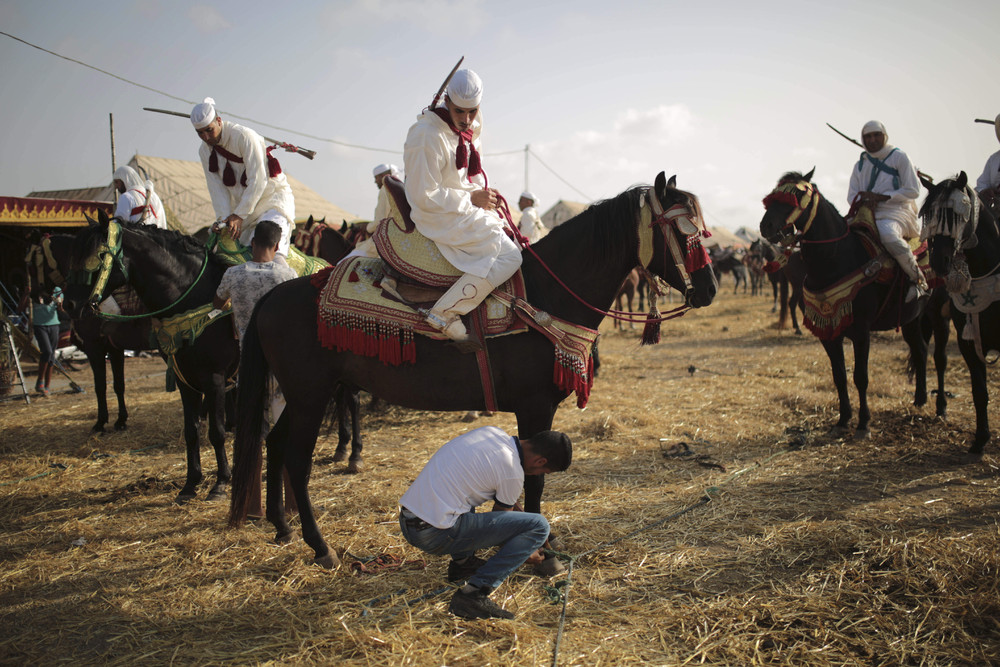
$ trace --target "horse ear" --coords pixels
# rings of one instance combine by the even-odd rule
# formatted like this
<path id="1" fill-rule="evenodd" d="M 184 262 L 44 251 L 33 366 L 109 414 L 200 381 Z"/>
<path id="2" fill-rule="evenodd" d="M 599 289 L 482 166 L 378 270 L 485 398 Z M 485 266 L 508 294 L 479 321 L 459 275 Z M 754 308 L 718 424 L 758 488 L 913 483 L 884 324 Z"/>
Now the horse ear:
<path id="1" fill-rule="evenodd" d="M 815 165 L 808 173 L 803 176 L 803 179 L 807 182 L 811 182 L 811 180 L 814 174 L 815 170 Z"/>
<path id="2" fill-rule="evenodd" d="M 676 175 L 672 175 L 668 181 L 667 182 L 666 187 L 672 189 L 676 189 L 677 185 L 677 179 Z"/>
<path id="3" fill-rule="evenodd" d="M 662 171 L 657 174 L 657 175 L 654 181 L 654 191 L 658 193 L 662 192 L 666 186 L 666 180 L 665 173 Z"/>
<path id="4" fill-rule="evenodd" d="M 85 217 L 88 222 L 88 226 L 92 227 L 98 225 L 98 221 L 97 221 L 90 217 L 90 215 L 86 213 L 84 213 Z"/>
<path id="5" fill-rule="evenodd" d="M 960 173 L 958 178 L 956 182 L 956 187 L 959 189 L 965 189 L 968 183 L 968 178 L 966 173 L 963 169 Z"/>
<path id="6" fill-rule="evenodd" d="M 928 190 L 932 189 L 934 184 L 932 180 L 930 179 L 923 173 L 918 171 L 918 178 L 923 186 Z"/>
<path id="7" fill-rule="evenodd" d="M 104 210 L 100 209 L 98 211 L 98 220 L 99 224 L 103 227 L 107 227 L 110 221 L 110 218 Z"/>

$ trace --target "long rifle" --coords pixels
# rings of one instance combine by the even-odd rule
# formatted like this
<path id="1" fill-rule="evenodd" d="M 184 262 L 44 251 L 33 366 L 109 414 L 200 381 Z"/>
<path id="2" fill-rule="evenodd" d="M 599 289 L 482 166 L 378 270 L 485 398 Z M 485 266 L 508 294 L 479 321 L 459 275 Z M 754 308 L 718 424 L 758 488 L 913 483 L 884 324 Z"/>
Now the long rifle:
<path id="1" fill-rule="evenodd" d="M 316 156 L 316 151 L 300 147 L 268 137 L 264 136 L 265 141 L 279 146 L 290 152 L 298 153 L 311 160 Z M 190 118 L 190 114 L 176 111 L 153 108 L 143 107 L 143 110 L 186 118 Z"/>
<path id="2" fill-rule="evenodd" d="M 827 126 L 839 135 L 852 143 L 860 148 L 866 150 L 864 145 L 859 142 L 853 138 L 840 131 L 829 123 L 826 123 Z"/>

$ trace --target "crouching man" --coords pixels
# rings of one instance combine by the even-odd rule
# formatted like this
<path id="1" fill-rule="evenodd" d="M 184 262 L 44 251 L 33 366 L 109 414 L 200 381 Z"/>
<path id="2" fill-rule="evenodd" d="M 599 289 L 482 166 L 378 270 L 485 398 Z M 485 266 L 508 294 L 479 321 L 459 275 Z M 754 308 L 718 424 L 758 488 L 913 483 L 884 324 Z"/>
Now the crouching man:
<path id="1" fill-rule="evenodd" d="M 400 500 L 400 525 L 403 536 L 410 544 L 428 553 L 452 556 L 447 575 L 451 582 L 468 581 L 453 596 L 449 608 L 450 613 L 463 618 L 513 618 L 513 614 L 503 609 L 487 597 L 512 572 L 533 557 L 549 537 L 549 524 L 541 514 L 520 511 L 517 501 L 523 488 L 525 475 L 547 474 L 567 470 L 573 457 L 570 438 L 561 432 L 544 431 L 528 439 L 520 440 L 493 426 L 485 426 L 454 438 L 435 453 Z M 496 555 L 484 561 L 474 555 L 476 550 L 499 546 Z M 490 500 L 494 501 L 491 512 L 475 513 L 475 507 Z"/>

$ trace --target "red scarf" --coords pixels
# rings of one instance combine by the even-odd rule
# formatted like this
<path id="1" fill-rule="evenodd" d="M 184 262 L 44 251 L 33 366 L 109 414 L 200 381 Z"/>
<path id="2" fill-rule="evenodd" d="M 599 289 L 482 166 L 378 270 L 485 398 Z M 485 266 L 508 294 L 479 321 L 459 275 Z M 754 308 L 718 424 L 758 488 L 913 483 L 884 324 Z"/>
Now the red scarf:
<path id="1" fill-rule="evenodd" d="M 467 176 L 470 182 L 474 175 L 483 174 L 485 179 L 485 173 L 482 167 L 480 155 L 473 143 L 473 134 L 472 130 L 461 131 L 452 123 L 450 114 L 445 107 L 438 107 L 433 110 L 458 137 L 458 146 L 456 150 L 456 169 L 468 167 Z"/>
<path id="2" fill-rule="evenodd" d="M 209 161 L 209 171 L 216 174 L 219 170 L 218 161 L 218 155 L 222 155 L 227 161 L 222 177 L 223 183 L 228 187 L 232 187 L 236 185 L 236 178 L 231 163 L 244 164 L 242 158 L 228 151 L 220 146 L 217 145 L 212 147 L 212 151 Z M 283 172 L 277 159 L 272 156 L 272 150 L 278 146 L 273 145 L 266 148 L 268 172 L 268 177 L 275 177 Z M 246 187 L 247 183 L 245 169 L 240 180 L 241 186 Z"/>

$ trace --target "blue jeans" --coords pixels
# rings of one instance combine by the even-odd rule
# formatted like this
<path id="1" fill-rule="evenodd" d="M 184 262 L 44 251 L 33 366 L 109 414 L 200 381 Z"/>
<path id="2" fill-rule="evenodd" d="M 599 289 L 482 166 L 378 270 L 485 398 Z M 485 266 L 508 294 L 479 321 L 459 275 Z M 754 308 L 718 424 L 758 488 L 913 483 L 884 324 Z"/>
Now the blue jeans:
<path id="1" fill-rule="evenodd" d="M 467 581 L 471 585 L 491 591 L 498 587 L 506 577 L 523 564 L 529 556 L 544 544 L 549 534 L 549 524 L 542 515 L 530 512 L 508 511 L 495 511 L 479 513 L 470 512 L 461 515 L 450 529 L 439 529 L 429 525 L 421 529 L 410 528 L 405 522 L 405 518 L 401 514 L 399 522 L 403 536 L 410 544 L 428 553 L 438 555 L 449 554 L 454 558 L 460 560 L 472 555 L 476 550 L 497 546 L 501 548 Z"/>

